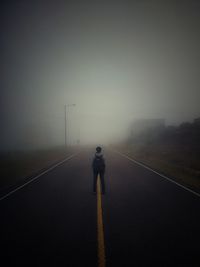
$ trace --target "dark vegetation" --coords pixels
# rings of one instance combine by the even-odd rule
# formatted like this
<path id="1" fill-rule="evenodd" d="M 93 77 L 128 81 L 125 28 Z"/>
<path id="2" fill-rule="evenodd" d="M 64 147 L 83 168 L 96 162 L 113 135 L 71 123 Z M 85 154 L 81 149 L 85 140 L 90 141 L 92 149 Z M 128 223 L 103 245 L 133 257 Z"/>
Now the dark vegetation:
<path id="1" fill-rule="evenodd" d="M 200 117 L 191 123 L 185 122 L 177 126 L 166 126 L 158 128 L 148 128 L 139 133 L 130 136 L 122 147 L 124 151 L 138 160 L 143 162 L 148 165 L 173 178 L 179 182 L 195 190 L 200 191 Z"/>

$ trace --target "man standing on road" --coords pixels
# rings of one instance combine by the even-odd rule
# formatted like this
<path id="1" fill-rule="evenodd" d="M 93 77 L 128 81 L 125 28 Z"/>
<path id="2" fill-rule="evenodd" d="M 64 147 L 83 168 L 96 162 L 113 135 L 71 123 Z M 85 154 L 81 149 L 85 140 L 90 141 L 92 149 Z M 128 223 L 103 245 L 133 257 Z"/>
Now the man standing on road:
<path id="1" fill-rule="evenodd" d="M 105 166 L 105 161 L 102 152 L 102 148 L 98 146 L 96 149 L 95 157 L 94 158 L 92 164 L 93 172 L 94 176 L 93 185 L 93 192 L 96 193 L 97 181 L 98 174 L 99 174 L 101 183 L 101 190 L 102 194 L 105 194 L 105 184 L 104 180 Z"/>

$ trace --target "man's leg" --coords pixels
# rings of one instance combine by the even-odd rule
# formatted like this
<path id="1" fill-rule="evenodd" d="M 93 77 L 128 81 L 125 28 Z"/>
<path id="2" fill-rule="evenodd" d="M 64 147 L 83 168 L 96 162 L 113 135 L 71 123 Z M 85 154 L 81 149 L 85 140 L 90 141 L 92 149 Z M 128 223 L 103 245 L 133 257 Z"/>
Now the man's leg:
<path id="1" fill-rule="evenodd" d="M 97 180 L 98 172 L 94 171 L 93 174 L 93 192 L 96 193 L 97 184 Z"/>
<path id="2" fill-rule="evenodd" d="M 101 190 L 102 194 L 105 194 L 105 186 L 104 175 L 104 171 L 101 171 L 100 174 L 101 186 Z"/>

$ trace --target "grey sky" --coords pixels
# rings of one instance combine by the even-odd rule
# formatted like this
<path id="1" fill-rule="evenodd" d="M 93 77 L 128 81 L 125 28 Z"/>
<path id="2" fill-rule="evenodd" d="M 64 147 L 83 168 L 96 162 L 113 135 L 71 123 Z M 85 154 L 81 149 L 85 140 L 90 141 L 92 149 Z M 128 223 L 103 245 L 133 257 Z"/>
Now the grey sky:
<path id="1" fill-rule="evenodd" d="M 4 1 L 2 5 L 1 13 L 2 21 L 1 31 L 2 40 L 1 44 L 2 60 L 1 66 L 3 75 L 1 81 L 1 117 L 3 129 L 2 147 L 33 147 L 60 144 L 64 142 L 64 105 L 68 103 L 76 103 L 76 107 L 69 110 L 68 116 L 69 142 L 75 142 L 79 137 L 83 143 L 101 143 L 124 137 L 130 123 L 136 118 L 165 118 L 168 124 L 177 123 L 200 116 L 199 98 L 200 56 L 199 50 L 200 44 L 200 6 L 199 1 L 73 1 Z"/>

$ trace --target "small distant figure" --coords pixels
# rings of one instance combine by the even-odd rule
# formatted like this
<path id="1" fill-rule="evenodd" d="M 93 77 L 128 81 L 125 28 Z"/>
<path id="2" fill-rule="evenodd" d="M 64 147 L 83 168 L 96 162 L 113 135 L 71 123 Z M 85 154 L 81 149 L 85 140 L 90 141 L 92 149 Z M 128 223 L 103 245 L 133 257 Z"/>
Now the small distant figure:
<path id="1" fill-rule="evenodd" d="M 93 173 L 94 177 L 93 184 L 93 192 L 96 193 L 97 181 L 98 174 L 99 174 L 101 183 L 101 190 L 102 194 L 105 194 L 105 183 L 104 179 L 105 169 L 105 161 L 102 152 L 102 148 L 98 146 L 97 148 L 96 146 L 96 151 L 95 156 L 92 163 Z"/>

